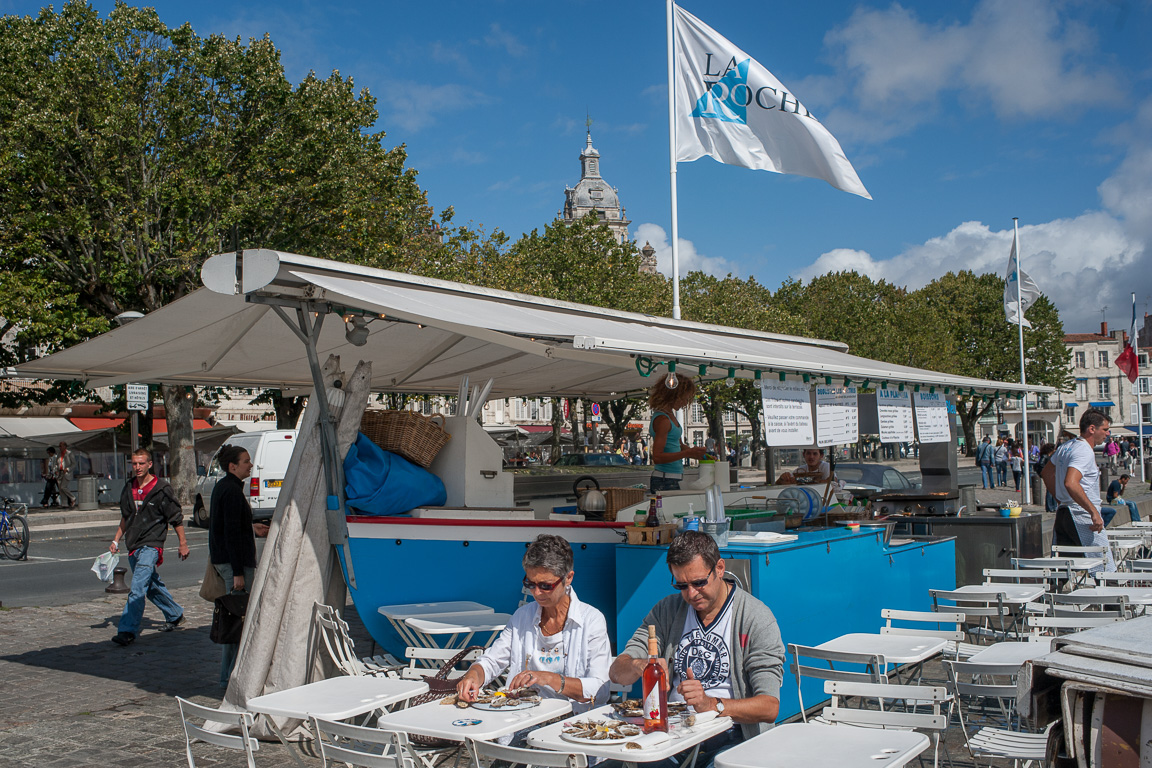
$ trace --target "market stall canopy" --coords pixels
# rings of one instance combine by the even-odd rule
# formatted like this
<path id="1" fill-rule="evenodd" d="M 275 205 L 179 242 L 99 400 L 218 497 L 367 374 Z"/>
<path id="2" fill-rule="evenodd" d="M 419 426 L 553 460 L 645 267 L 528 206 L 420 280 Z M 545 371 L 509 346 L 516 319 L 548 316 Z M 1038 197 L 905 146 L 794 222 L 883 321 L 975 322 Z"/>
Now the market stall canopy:
<path id="1" fill-rule="evenodd" d="M 53 355 L 19 366 L 20 375 L 52 379 L 82 379 L 92 388 L 133 382 L 258 387 L 300 392 L 312 390 L 313 383 L 306 348 L 296 330 L 299 306 L 307 307 L 306 322 L 322 322 L 314 350 L 321 360 L 334 353 L 348 360 L 372 360 L 373 390 L 456 395 L 462 377 L 495 380 L 489 397 L 572 396 L 606 399 L 644 391 L 653 381 L 640 372 L 645 363 L 677 361 L 680 372 L 695 376 L 699 364 L 710 365 L 709 375 L 722 379 L 732 367 L 738 378 L 753 378 L 755 370 L 770 375 L 830 377 L 836 385 L 848 377 L 854 385 L 902 384 L 971 389 L 981 393 L 1056 392 L 1053 388 L 971 378 L 875 361 L 849 354 L 844 344 L 624 312 L 267 250 L 215 255 L 204 263 L 205 287 L 130 324 Z"/>

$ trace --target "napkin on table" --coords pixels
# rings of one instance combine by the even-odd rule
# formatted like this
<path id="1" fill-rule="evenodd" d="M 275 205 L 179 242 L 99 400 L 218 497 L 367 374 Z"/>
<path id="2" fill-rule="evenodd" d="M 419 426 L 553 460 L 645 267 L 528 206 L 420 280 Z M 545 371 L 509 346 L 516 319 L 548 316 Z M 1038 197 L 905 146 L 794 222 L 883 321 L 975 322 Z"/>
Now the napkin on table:
<path id="1" fill-rule="evenodd" d="M 672 739 L 670 733 L 659 731 L 654 731 L 647 734 L 643 734 L 625 743 L 624 747 L 626 750 L 631 749 L 643 749 L 658 746 Z"/>

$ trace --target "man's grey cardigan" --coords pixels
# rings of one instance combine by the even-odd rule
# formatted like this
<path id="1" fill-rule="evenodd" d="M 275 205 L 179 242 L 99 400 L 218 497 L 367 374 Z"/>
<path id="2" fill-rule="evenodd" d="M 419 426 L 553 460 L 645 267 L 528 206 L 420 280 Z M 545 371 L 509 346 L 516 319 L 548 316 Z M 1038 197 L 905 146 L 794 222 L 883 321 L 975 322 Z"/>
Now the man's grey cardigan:
<path id="1" fill-rule="evenodd" d="M 733 695 L 739 699 L 762 695 L 778 698 L 782 681 L 785 650 L 774 615 L 766 605 L 729 580 L 729 585 L 733 588 L 730 648 L 733 653 L 733 670 L 740 670 L 741 674 L 733 674 Z M 655 625 L 659 652 L 671 665 L 673 655 L 680 641 L 690 606 L 680 595 L 673 595 L 663 599 L 655 605 L 625 647 L 624 653 L 636 659 L 648 658 L 647 625 Z M 768 723 L 740 725 L 744 738 L 750 738 L 773 726 Z"/>

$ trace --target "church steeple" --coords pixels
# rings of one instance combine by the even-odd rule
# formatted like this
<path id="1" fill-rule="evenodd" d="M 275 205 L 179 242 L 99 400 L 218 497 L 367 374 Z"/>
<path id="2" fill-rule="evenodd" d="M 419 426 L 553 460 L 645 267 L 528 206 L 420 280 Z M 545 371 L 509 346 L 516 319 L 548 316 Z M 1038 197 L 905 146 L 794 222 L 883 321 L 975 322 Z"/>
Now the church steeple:
<path id="1" fill-rule="evenodd" d="M 566 223 L 570 224 L 592 212 L 613 232 L 619 244 L 628 240 L 628 226 L 631 222 L 626 218 L 625 210 L 619 201 L 617 190 L 606 184 L 600 174 L 600 152 L 593 146 L 590 132 L 591 118 L 586 121 L 586 145 L 580 153 L 581 177 L 575 188 L 565 188 L 565 204 L 557 216 Z"/>

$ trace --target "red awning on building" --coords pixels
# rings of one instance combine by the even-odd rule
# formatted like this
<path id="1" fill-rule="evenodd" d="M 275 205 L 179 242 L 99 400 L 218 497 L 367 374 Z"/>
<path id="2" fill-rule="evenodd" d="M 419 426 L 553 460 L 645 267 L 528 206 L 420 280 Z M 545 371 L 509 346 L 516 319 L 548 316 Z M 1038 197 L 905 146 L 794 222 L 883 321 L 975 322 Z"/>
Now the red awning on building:
<path id="1" fill-rule="evenodd" d="M 115 417 L 73 417 L 68 420 L 81 430 L 86 431 L 119 426 L 125 418 Z M 167 434 L 167 425 L 165 419 L 153 419 L 153 434 Z M 193 419 L 193 430 L 209 429 L 212 425 L 204 419 Z"/>

